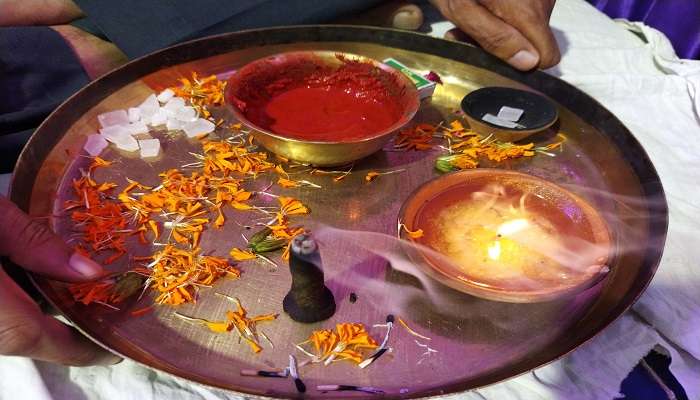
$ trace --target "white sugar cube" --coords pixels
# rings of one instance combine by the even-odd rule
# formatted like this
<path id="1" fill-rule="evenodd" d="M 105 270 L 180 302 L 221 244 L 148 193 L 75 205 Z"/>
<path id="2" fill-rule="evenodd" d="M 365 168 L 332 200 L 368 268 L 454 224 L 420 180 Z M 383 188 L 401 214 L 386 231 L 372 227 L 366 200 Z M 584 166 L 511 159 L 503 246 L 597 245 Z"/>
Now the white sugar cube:
<path id="1" fill-rule="evenodd" d="M 136 107 L 131 107 L 127 110 L 128 118 L 129 122 L 133 123 L 139 121 L 141 118 L 141 109 L 140 109 Z"/>
<path id="2" fill-rule="evenodd" d="M 131 131 L 128 125 L 113 125 L 115 126 L 110 126 L 100 129 L 100 134 L 107 140 L 111 142 L 116 144 L 116 142 L 123 139 L 127 137 L 131 137 Z"/>
<path id="3" fill-rule="evenodd" d="M 97 115 L 97 117 L 100 124 L 102 128 L 103 128 L 115 125 L 120 125 L 128 123 L 129 119 L 126 110 L 117 110 Z"/>
<path id="4" fill-rule="evenodd" d="M 138 141 L 131 136 L 127 136 L 116 141 L 114 143 L 118 149 L 119 149 L 131 152 L 139 150 L 139 146 Z"/>
<path id="5" fill-rule="evenodd" d="M 144 117 L 150 117 L 156 113 L 159 110 L 160 106 L 157 99 L 155 94 L 151 94 L 146 100 L 137 107 L 140 109 L 141 118 L 144 119 Z"/>
<path id="6" fill-rule="evenodd" d="M 158 93 L 157 100 L 161 103 L 166 103 L 171 99 L 172 99 L 175 94 L 171 89 L 166 89 L 159 94 Z"/>
<path id="7" fill-rule="evenodd" d="M 102 135 L 98 134 L 92 134 L 87 136 L 87 140 L 83 148 L 90 156 L 97 156 L 108 146 L 108 142 L 106 140 Z"/>
<path id="8" fill-rule="evenodd" d="M 521 126 L 515 122 L 502 119 L 492 114 L 488 113 L 481 117 L 483 121 L 499 126 L 507 128 L 515 128 Z"/>
<path id="9" fill-rule="evenodd" d="M 168 113 L 164 110 L 160 109 L 151 117 L 150 124 L 152 126 L 157 126 L 164 125 L 166 122 L 168 118 Z"/>
<path id="10" fill-rule="evenodd" d="M 180 108 L 175 111 L 175 118 L 181 121 L 185 122 L 189 122 L 195 120 L 197 117 L 197 111 L 192 107 L 185 106 L 185 107 Z"/>
<path id="11" fill-rule="evenodd" d="M 146 139 L 144 140 L 138 140 L 138 144 L 140 147 L 140 155 L 142 158 L 155 157 L 159 155 L 160 149 L 160 141 L 157 139 Z"/>
<path id="12" fill-rule="evenodd" d="M 166 123 L 166 128 L 169 130 L 179 130 L 183 128 L 184 122 L 181 121 L 174 118 L 168 118 L 168 119 Z"/>
<path id="13" fill-rule="evenodd" d="M 508 121 L 517 122 L 521 117 L 524 111 L 524 110 L 516 108 L 506 106 L 502 106 L 497 115 L 498 118 Z"/>
<path id="14" fill-rule="evenodd" d="M 191 138 L 196 137 L 203 136 L 210 133 L 214 131 L 215 127 L 215 124 L 205 119 L 199 118 L 193 121 L 187 122 L 182 128 L 187 136 Z"/>
<path id="15" fill-rule="evenodd" d="M 149 131 L 149 130 L 145 123 L 141 121 L 133 123 L 132 123 L 128 125 L 129 130 L 131 135 L 141 134 L 150 132 Z"/>
<path id="16" fill-rule="evenodd" d="M 179 109 L 185 107 L 185 100 L 181 98 L 177 97 L 173 97 L 162 107 L 166 109 L 175 112 Z"/>

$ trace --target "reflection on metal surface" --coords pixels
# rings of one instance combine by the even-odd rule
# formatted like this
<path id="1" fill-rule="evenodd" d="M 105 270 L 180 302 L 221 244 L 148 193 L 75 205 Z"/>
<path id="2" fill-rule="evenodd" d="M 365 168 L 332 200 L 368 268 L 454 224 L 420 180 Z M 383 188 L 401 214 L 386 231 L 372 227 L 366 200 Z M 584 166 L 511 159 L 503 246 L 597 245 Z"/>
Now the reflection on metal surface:
<path id="1" fill-rule="evenodd" d="M 370 326 L 384 320 L 388 306 L 399 300 L 406 305 L 402 315 L 414 329 L 433 338 L 429 346 L 439 352 L 422 359 L 425 350 L 414 343 L 412 336 L 397 328 L 392 336 L 393 357 L 384 356 L 364 370 L 344 363 L 302 370 L 308 398 L 335 397 L 312 390 L 319 385 L 342 383 L 382 388 L 389 397 L 416 397 L 465 390 L 497 382 L 544 364 L 576 348 L 610 323 L 633 303 L 650 281 L 660 258 L 666 230 L 666 208 L 659 180 L 644 151 L 622 124 L 592 99 L 567 84 L 542 73 L 525 74 L 513 70 L 491 56 L 469 46 L 406 32 L 358 27 L 316 26 L 273 29 L 227 34 L 188 43 L 136 60 L 88 85 L 55 111 L 34 134 L 21 156 L 15 172 L 11 198 L 32 215 L 51 215 L 66 196 L 65 187 L 85 159 L 78 157 L 85 136 L 95 131 L 97 114 L 135 104 L 153 90 L 159 90 L 195 70 L 203 74 L 229 72 L 266 55 L 295 50 L 328 50 L 349 52 L 381 60 L 392 56 L 419 72 L 438 71 L 446 84 L 437 88 L 433 98 L 423 101 L 415 121 L 435 123 L 452 118 L 463 96 L 478 87 L 495 85 L 537 90 L 557 103 L 560 117 L 558 128 L 569 136 L 566 151 L 555 158 L 541 157 L 533 162 L 517 160 L 500 167 L 526 172 L 566 186 L 593 204 L 606 218 L 616 247 L 633 240 L 645 246 L 611 260 L 612 272 L 606 282 L 569 300 L 535 304 L 511 304 L 487 301 L 444 288 L 453 305 L 449 311 L 428 302 L 417 281 L 378 258 L 348 253 L 345 243 L 320 243 L 329 286 L 339 300 L 357 292 L 358 302 L 339 301 L 337 314 L 326 323 L 310 325 L 297 324 L 284 315 L 264 331 L 276 346 L 254 356 L 232 336 L 221 336 L 173 317 L 172 308 L 162 307 L 139 319 L 122 312 L 73 304 L 61 286 L 35 276 L 35 283 L 52 304 L 88 336 L 115 352 L 163 371 L 205 384 L 259 396 L 292 397 L 299 395 L 288 380 L 239 376 L 238 369 L 268 370 L 287 366 L 291 346 L 319 327 L 330 327 L 334 322 L 361 321 Z M 285 190 L 310 206 L 313 214 L 303 223 L 313 230 L 319 224 L 394 234 L 399 208 L 417 186 L 437 176 L 432 167 L 436 154 L 427 152 L 379 152 L 357 164 L 350 175 L 339 183 L 328 177 L 308 177 L 324 188 Z M 242 264 L 243 277 L 236 281 L 224 281 L 213 290 L 234 295 L 251 304 L 250 313 L 268 312 L 278 307 L 291 282 L 287 269 L 270 270 L 266 264 Z M 106 154 L 119 162 L 112 178 L 128 177 L 149 185 L 160 170 L 184 164 L 198 144 L 175 139 L 162 144 L 167 157 L 151 164 L 116 153 Z M 240 226 L 228 224 L 203 242 L 204 250 L 223 256 L 232 246 L 241 246 Z M 220 299 L 203 293 L 198 303 L 181 307 L 180 312 L 204 317 L 222 314 L 228 305 Z M 364 180 L 366 171 L 405 168 L 407 172 L 384 176 L 368 185 Z M 56 220 L 55 228 L 64 233 L 66 227 Z M 631 237 L 620 236 L 621 230 L 634 233 Z"/>

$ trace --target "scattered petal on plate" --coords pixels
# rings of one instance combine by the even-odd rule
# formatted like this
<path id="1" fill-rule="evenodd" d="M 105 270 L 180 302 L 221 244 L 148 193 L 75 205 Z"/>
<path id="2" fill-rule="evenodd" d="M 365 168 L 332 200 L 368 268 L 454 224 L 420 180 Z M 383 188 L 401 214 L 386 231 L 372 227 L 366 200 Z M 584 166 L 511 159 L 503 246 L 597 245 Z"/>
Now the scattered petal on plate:
<path id="1" fill-rule="evenodd" d="M 159 94 L 158 93 L 157 100 L 161 103 L 167 103 L 168 101 L 174 97 L 175 93 L 170 89 L 166 89 Z"/>
<path id="2" fill-rule="evenodd" d="M 229 253 L 232 258 L 236 261 L 241 261 L 252 260 L 257 258 L 257 255 L 250 251 L 246 250 L 242 250 L 237 248 L 233 248 Z"/>
<path id="3" fill-rule="evenodd" d="M 140 147 L 140 156 L 143 158 L 155 157 L 159 155 L 160 149 L 160 141 L 157 139 L 146 139 L 144 140 L 138 140 L 138 144 Z"/>
<path id="4" fill-rule="evenodd" d="M 127 112 L 129 122 L 133 123 L 138 122 L 141 118 L 141 109 L 137 107 L 130 107 Z"/>
<path id="5" fill-rule="evenodd" d="M 87 136 L 87 140 L 83 148 L 89 155 L 94 157 L 99 155 L 108 145 L 108 143 L 104 137 L 100 134 L 92 134 Z"/>
<path id="6" fill-rule="evenodd" d="M 299 182 L 296 181 L 283 178 L 280 177 L 277 182 L 279 186 L 283 187 L 284 188 L 293 188 L 301 186 Z"/>
<path id="7" fill-rule="evenodd" d="M 365 179 L 366 182 L 370 182 L 377 178 L 379 175 L 380 177 L 380 173 L 373 171 L 371 171 L 366 174 Z"/>
<path id="8" fill-rule="evenodd" d="M 104 128 L 115 125 L 119 125 L 128 124 L 129 120 L 126 110 L 117 110 L 97 115 L 97 117 L 100 124 L 102 128 Z"/>
<path id="9" fill-rule="evenodd" d="M 428 74 L 424 75 L 425 78 L 429 80 L 438 84 L 442 85 L 443 83 L 440 76 L 434 71 L 430 70 Z"/>
<path id="10" fill-rule="evenodd" d="M 415 239 L 420 238 L 424 236 L 424 233 L 422 229 L 418 229 L 414 231 L 410 231 L 407 229 L 405 229 L 406 232 L 409 237 Z"/>
<path id="11" fill-rule="evenodd" d="M 191 138 L 196 137 L 202 136 L 213 132 L 215 128 L 215 124 L 205 119 L 199 118 L 193 121 L 187 122 L 182 128 L 187 136 Z"/>

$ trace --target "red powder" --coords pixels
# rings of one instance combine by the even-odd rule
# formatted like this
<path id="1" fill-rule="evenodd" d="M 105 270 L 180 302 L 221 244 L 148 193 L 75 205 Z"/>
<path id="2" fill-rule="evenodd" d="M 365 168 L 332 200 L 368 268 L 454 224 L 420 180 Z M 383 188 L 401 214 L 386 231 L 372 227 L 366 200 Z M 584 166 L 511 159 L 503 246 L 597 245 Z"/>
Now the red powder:
<path id="1" fill-rule="evenodd" d="M 272 69 L 267 65 L 265 70 L 245 70 L 243 75 L 248 75 L 245 83 L 240 83 L 240 90 L 234 92 L 235 96 L 232 100 L 252 123 L 286 137 L 312 141 L 353 141 L 371 137 L 390 127 L 402 117 L 402 109 L 397 99 L 401 94 L 393 77 L 372 64 L 354 61 L 345 61 L 341 67 L 335 69 L 317 65 L 307 59 L 286 66 Z"/>
<path id="2" fill-rule="evenodd" d="M 284 92 L 272 98 L 265 106 L 265 112 L 274 121 L 268 128 L 277 133 L 290 137 L 315 141 L 356 140 L 368 137 L 390 127 L 399 117 L 396 103 L 383 99 L 364 98 L 357 95 L 350 90 L 330 86 L 328 87 L 299 87 Z"/>

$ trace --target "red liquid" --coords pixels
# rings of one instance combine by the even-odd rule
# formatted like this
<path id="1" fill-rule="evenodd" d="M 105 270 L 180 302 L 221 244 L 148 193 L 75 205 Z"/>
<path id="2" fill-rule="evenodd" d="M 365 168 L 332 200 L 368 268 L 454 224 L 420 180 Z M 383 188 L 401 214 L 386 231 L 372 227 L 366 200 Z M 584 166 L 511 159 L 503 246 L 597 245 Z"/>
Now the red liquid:
<path id="1" fill-rule="evenodd" d="M 370 137 L 388 128 L 398 120 L 400 116 L 398 105 L 386 96 L 372 96 L 366 92 L 359 92 L 350 87 L 299 87 L 277 94 L 264 105 L 264 111 L 272 122 L 266 128 L 288 137 L 313 141 L 342 141 L 357 140 Z M 251 114 L 257 114 L 252 110 Z"/>

